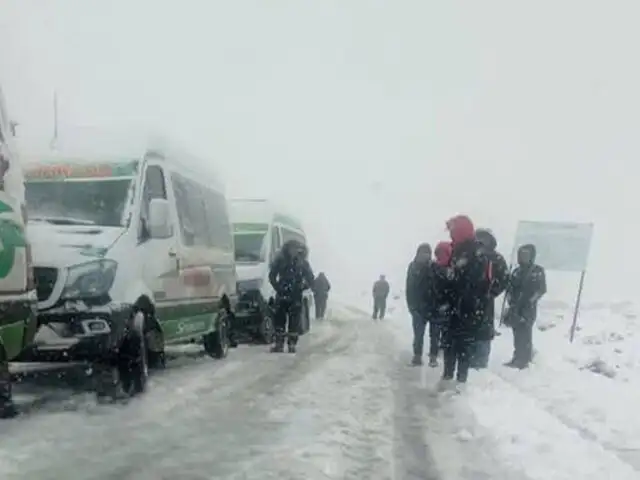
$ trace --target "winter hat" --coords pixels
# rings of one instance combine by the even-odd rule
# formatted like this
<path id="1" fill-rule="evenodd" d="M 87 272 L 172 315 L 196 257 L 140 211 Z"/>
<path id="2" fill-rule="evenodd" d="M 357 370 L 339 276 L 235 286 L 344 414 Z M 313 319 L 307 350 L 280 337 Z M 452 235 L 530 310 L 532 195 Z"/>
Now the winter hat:
<path id="1" fill-rule="evenodd" d="M 497 247 L 497 241 L 490 229 L 480 228 L 476 230 L 475 235 L 476 239 L 484 246 L 493 252 Z"/>
<path id="2" fill-rule="evenodd" d="M 465 215 L 458 215 L 448 220 L 446 224 L 451 236 L 452 242 L 455 245 L 474 238 L 475 236 L 475 231 L 473 223 L 469 217 Z"/>
<path id="3" fill-rule="evenodd" d="M 452 253 L 452 246 L 450 242 L 441 241 L 437 245 L 435 251 L 435 255 L 437 263 L 442 266 L 447 266 L 450 262 L 451 257 Z"/>

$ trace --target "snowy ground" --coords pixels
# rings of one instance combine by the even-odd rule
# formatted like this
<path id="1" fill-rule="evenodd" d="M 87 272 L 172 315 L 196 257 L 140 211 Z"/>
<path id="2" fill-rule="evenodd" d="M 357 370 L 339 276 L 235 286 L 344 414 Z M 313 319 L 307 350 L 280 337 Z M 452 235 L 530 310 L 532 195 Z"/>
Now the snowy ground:
<path id="1" fill-rule="evenodd" d="M 542 310 L 534 339 L 537 352 L 534 365 L 526 371 L 515 371 L 501 365 L 511 358 L 511 333 L 507 329 L 495 342 L 489 371 L 473 372 L 465 395 L 454 399 L 458 416 L 468 413 L 470 442 L 488 442 L 498 445 L 495 454 L 501 463 L 522 468 L 531 480 L 598 479 L 606 478 L 625 479 L 640 478 L 640 419 L 635 413 L 640 400 L 640 329 L 630 304 L 607 305 L 603 304 L 584 309 L 580 317 L 580 327 L 573 344 L 569 343 L 569 330 L 572 318 L 571 308 L 558 305 Z M 398 327 L 398 336 L 409 342 L 411 338 L 410 321 L 400 305 L 394 321 Z"/>
<path id="2" fill-rule="evenodd" d="M 467 392 L 457 397 L 433 395 L 440 370 L 409 367 L 411 330 L 399 301 L 394 316 L 376 324 L 360 309 L 334 307 L 331 317 L 302 339 L 298 355 L 271 355 L 262 347 L 242 347 L 232 351 L 227 359 L 218 363 L 208 358 L 182 357 L 153 378 L 148 393 L 124 406 L 97 406 L 91 394 L 58 391 L 60 397 L 19 418 L 0 423 L 0 478 L 5 479 L 191 479 L 322 479 L 547 480 L 613 478 L 620 480 L 639 478 L 637 448 L 638 419 L 631 414 L 630 402 L 638 402 L 633 321 L 625 311 L 587 310 L 581 319 L 582 327 L 573 346 L 566 339 L 570 312 L 557 308 L 543 315 L 545 332 L 538 332 L 536 365 L 526 372 L 506 370 L 501 364 L 510 354 L 508 331 L 496 341 L 491 371 L 473 372 Z M 617 371 L 614 379 L 585 368 L 597 356 Z M 606 312 L 609 330 L 623 333 L 624 339 L 599 332 Z"/>

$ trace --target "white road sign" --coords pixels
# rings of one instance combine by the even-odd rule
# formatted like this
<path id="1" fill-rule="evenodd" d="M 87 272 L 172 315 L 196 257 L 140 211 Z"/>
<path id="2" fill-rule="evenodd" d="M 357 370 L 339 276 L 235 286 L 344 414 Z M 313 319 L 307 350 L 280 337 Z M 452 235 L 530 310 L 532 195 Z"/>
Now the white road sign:
<path id="1" fill-rule="evenodd" d="M 525 244 L 534 244 L 537 250 L 536 262 L 548 270 L 582 272 L 586 269 L 593 231 L 593 224 L 579 223 L 551 222 L 519 221 L 512 257 L 512 264 L 516 263 L 517 248 Z"/>

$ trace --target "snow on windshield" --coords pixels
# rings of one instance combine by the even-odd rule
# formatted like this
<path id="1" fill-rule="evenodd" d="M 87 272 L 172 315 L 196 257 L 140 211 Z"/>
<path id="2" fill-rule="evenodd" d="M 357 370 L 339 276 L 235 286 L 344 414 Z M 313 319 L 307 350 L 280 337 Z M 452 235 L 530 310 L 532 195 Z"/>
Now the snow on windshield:
<path id="1" fill-rule="evenodd" d="M 49 220 L 58 223 L 78 222 L 106 226 L 125 226 L 124 212 L 131 179 L 118 179 L 96 180 L 91 179 L 80 181 L 60 182 L 56 181 L 46 182 L 27 182 L 26 187 L 26 197 L 28 214 L 31 219 Z"/>

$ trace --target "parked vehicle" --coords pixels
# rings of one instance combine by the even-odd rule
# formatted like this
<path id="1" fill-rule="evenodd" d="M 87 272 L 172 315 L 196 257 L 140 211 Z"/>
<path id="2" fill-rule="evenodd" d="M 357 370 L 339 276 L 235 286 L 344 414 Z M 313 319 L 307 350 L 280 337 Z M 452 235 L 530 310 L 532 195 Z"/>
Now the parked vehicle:
<path id="1" fill-rule="evenodd" d="M 27 344 L 31 343 L 36 330 L 36 319 L 35 312 L 36 300 L 30 248 L 25 233 L 26 217 L 24 179 L 16 152 L 13 128 L 8 117 L 4 98 L 0 89 L 0 251 L 0 416 L 8 416 L 7 411 L 13 409 L 11 401 L 11 387 L 9 371 L 9 362 L 17 357 Z"/>
<path id="2" fill-rule="evenodd" d="M 287 240 L 295 239 L 307 245 L 305 232 L 301 223 L 294 217 L 285 213 L 264 199 L 233 199 L 230 204 L 231 218 L 233 223 L 236 267 L 238 282 L 237 287 L 239 298 L 236 314 L 232 326 L 233 336 L 240 341 L 250 341 L 264 343 L 271 343 L 273 332 L 273 305 L 275 293 L 268 279 L 270 265 L 278 251 Z M 313 295 L 310 289 L 304 292 L 300 335 L 309 331 L 313 302 Z"/>
<path id="3" fill-rule="evenodd" d="M 208 162 L 164 144 L 160 146 L 146 146 L 119 156 L 81 155 L 71 150 L 40 158 L 26 169 L 26 197 L 29 216 L 29 232 L 32 237 L 40 328 L 30 358 L 41 361 L 79 360 L 92 362 L 95 366 L 98 395 L 138 394 L 144 390 L 149 367 L 163 367 L 165 345 L 202 341 L 206 353 L 218 359 L 228 354 L 228 324 L 237 300 L 232 228 L 229 220 L 224 186 Z"/>

